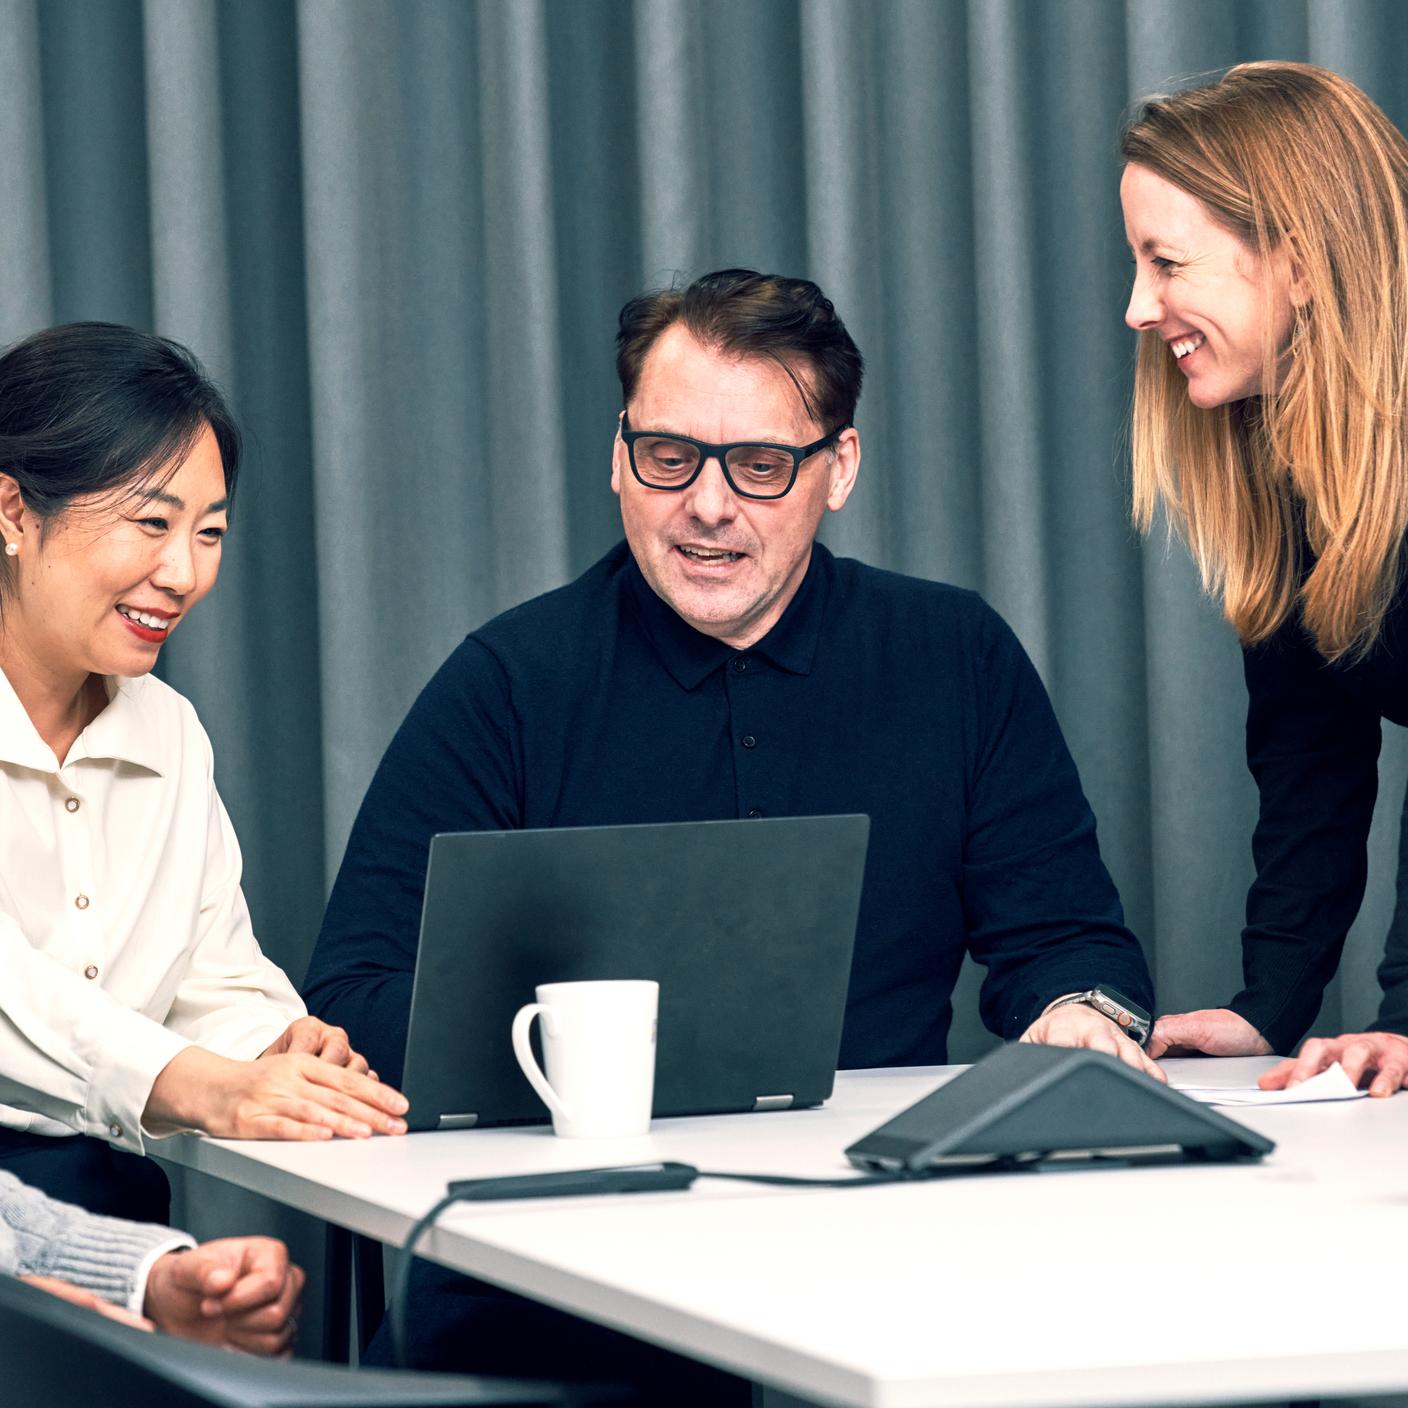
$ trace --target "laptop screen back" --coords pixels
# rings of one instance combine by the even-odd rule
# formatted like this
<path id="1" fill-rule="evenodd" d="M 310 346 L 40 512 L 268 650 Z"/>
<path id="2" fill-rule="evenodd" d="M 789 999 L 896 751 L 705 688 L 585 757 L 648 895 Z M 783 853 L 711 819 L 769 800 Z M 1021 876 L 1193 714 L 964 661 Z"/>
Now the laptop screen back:
<path id="1" fill-rule="evenodd" d="M 703 1113 L 821 1103 L 830 1093 L 839 1048 L 869 826 L 868 817 L 849 815 L 438 835 L 431 846 L 403 1085 L 412 1129 L 539 1121 L 548 1115 L 517 1066 L 509 1041 L 512 1017 L 542 983 L 589 979 L 655 979 L 661 984 L 654 1114 Z"/>

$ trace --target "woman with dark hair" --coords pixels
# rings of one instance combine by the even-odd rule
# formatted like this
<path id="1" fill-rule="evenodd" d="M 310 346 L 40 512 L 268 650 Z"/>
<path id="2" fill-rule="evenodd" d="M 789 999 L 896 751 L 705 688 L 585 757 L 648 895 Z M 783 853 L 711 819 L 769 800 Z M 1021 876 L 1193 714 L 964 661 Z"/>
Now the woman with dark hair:
<path id="1" fill-rule="evenodd" d="M 1256 867 L 1242 939 L 1244 986 L 1225 1006 L 1163 1016 L 1155 1026 L 1149 1054 L 1289 1052 L 1314 1020 L 1363 894 L 1382 719 L 1408 725 L 1408 621 L 1403 552 L 1408 516 L 1408 143 L 1367 95 L 1340 75 L 1305 64 L 1264 62 L 1236 66 L 1215 82 L 1147 101 L 1123 134 L 1121 199 L 1137 272 L 1125 320 L 1140 333 L 1133 426 L 1134 516 L 1146 530 L 1160 505 L 1188 542 L 1207 590 L 1217 596 L 1242 642 L 1248 696 L 1247 755 L 1261 798 L 1253 849 Z M 1298 1062 L 1285 1061 L 1261 1081 L 1272 1088 L 1295 1082 L 1336 1061 L 1378 1096 L 1408 1085 L 1408 961 L 1391 953 L 1380 970 L 1385 1003 L 1370 1029 L 1306 1043 Z"/>
<path id="2" fill-rule="evenodd" d="M 150 674 L 165 640 L 215 583 L 238 469 L 241 437 L 221 396 L 186 350 L 162 338 L 117 326 L 87 322 L 43 331 L 0 355 L 0 973 L 0 1167 L 50 1194 L 99 1212 L 166 1221 L 166 1180 L 141 1154 L 146 1138 L 187 1128 L 230 1137 L 307 1139 L 403 1131 L 404 1098 L 372 1077 L 341 1031 L 308 1017 L 288 978 L 258 950 L 241 891 L 239 848 L 216 790 L 209 742 L 188 702 Z"/>

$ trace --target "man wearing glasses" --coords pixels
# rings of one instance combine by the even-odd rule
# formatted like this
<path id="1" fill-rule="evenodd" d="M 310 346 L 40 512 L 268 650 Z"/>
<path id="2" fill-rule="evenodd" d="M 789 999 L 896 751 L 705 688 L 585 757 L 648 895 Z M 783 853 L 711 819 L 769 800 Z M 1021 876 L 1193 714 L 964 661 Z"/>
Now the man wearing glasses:
<path id="1" fill-rule="evenodd" d="M 426 688 L 386 753 L 354 828 L 305 986 L 309 1009 L 343 1026 L 385 1080 L 400 1080 L 429 839 L 435 832 L 857 812 L 871 816 L 871 835 L 840 1056 L 843 1068 L 944 1063 L 954 983 L 965 951 L 988 968 L 980 1005 L 986 1025 L 1004 1037 L 1099 1048 L 1159 1075 L 1126 1031 L 1139 1029 L 1152 996 L 1146 966 L 1097 851 L 1094 821 L 1040 681 L 1010 629 L 974 594 L 837 559 L 814 539 L 824 515 L 844 507 L 861 467 L 860 435 L 853 424 L 863 359 L 828 300 L 808 281 L 725 269 L 686 287 L 636 297 L 620 312 L 617 365 L 624 397 L 610 467 L 627 539 L 574 583 L 504 615 L 468 636 Z"/>

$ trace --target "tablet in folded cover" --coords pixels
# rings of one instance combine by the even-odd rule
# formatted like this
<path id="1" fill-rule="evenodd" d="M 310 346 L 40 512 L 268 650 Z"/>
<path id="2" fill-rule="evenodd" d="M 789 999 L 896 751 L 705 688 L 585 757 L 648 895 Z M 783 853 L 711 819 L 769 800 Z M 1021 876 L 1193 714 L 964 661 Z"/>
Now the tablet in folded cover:
<path id="1" fill-rule="evenodd" d="M 510 1042 L 511 1019 L 541 983 L 594 979 L 656 979 L 660 985 L 654 1114 L 660 1116 L 818 1105 L 831 1094 L 840 1042 L 869 830 L 868 816 L 846 815 L 444 834 L 432 838 L 403 1079 L 412 1130 L 545 1121 L 548 1114 L 517 1066 Z"/>
<path id="2" fill-rule="evenodd" d="M 1253 1130 L 1194 1101 L 1110 1055 L 1090 1050 L 1012 1043 L 992 1053 L 845 1149 L 850 1162 L 868 1170 L 918 1174 L 946 1167 L 994 1165 L 1073 1154 L 1150 1154 L 1170 1150 L 1188 1159 L 1215 1161 L 1259 1158 L 1274 1149 L 1274 1143 Z"/>

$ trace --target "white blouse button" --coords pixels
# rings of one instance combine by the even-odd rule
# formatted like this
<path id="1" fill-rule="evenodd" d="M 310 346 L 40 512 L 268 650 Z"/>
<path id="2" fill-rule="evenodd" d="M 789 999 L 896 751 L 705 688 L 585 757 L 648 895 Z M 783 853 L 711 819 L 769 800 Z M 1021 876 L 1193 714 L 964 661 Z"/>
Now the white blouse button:
<path id="1" fill-rule="evenodd" d="M 99 971 L 97 966 L 90 963 L 85 967 L 84 972 L 85 978 L 92 980 L 97 978 Z"/>
<path id="2" fill-rule="evenodd" d="M 80 910 L 86 910 L 89 906 L 91 902 L 89 898 L 86 894 L 78 894 L 74 901 L 75 907 Z"/>
<path id="3" fill-rule="evenodd" d="M 64 804 L 66 810 L 71 813 L 77 812 L 81 804 L 79 799 L 75 797 L 68 797 Z"/>
<path id="4" fill-rule="evenodd" d="M 114 1138 L 121 1138 L 123 1133 L 122 1125 L 114 1121 L 109 1127 L 109 1133 Z"/>

